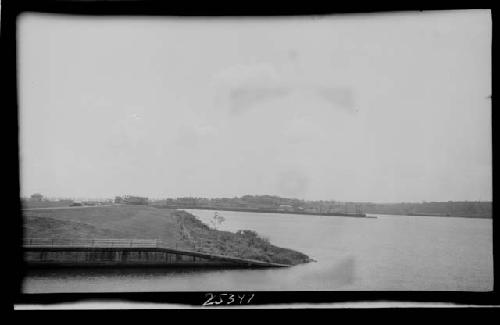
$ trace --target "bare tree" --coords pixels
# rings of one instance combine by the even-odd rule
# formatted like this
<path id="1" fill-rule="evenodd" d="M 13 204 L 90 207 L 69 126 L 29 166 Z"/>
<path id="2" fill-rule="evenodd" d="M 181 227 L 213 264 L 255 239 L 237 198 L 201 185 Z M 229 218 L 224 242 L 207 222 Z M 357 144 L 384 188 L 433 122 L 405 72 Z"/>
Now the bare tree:
<path id="1" fill-rule="evenodd" d="M 215 229 L 217 230 L 217 225 L 218 225 L 222 224 L 225 220 L 225 218 L 217 213 L 216 211 L 210 222 L 214 228 Z"/>

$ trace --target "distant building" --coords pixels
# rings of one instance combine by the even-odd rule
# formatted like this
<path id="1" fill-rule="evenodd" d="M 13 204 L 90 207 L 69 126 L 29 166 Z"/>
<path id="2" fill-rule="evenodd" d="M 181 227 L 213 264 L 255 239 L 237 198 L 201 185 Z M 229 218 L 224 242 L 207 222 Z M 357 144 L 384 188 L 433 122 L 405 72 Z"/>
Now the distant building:
<path id="1" fill-rule="evenodd" d="M 149 203 L 149 199 L 145 197 L 141 197 L 135 196 L 125 195 L 123 198 L 123 203 L 127 204 L 138 205 L 146 205 Z"/>
<path id="2" fill-rule="evenodd" d="M 43 199 L 43 195 L 39 194 L 40 193 L 36 193 L 32 195 L 31 196 L 30 200 L 36 202 L 41 202 Z"/>
<path id="3" fill-rule="evenodd" d="M 278 209 L 282 211 L 292 211 L 294 210 L 293 206 L 289 205 L 280 205 Z"/>

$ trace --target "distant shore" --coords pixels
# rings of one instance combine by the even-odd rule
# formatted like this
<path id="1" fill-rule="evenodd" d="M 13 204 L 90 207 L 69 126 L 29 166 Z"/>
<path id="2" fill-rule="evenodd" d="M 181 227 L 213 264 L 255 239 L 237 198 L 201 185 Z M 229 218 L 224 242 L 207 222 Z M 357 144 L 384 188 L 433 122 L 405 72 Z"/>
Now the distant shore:
<path id="1" fill-rule="evenodd" d="M 314 201 L 304 201 L 296 199 L 265 196 L 244 196 L 240 198 L 221 198 L 217 199 L 197 198 L 185 198 L 158 200 L 151 200 L 144 198 L 131 202 L 116 202 L 118 197 L 114 201 L 110 199 L 98 201 L 85 201 L 75 202 L 70 199 L 50 200 L 39 201 L 26 199 L 22 200 L 22 210 L 37 209 L 48 209 L 87 208 L 93 206 L 113 206 L 119 204 L 150 206 L 159 208 L 182 209 L 195 209 L 219 211 L 229 211 L 255 213 L 286 214 L 309 216 L 321 216 L 367 218 L 374 218 L 378 215 L 451 217 L 486 219 L 493 219 L 492 202 L 469 201 L 445 202 L 424 202 L 418 203 L 414 202 L 386 203 L 354 202 Z"/>
<path id="2" fill-rule="evenodd" d="M 158 208 L 173 209 L 190 209 L 224 211 L 244 212 L 259 213 L 289 214 L 304 215 L 327 216 L 355 217 L 358 218 L 377 218 L 374 216 L 368 216 L 362 213 L 361 214 L 341 213 L 323 213 L 315 212 L 295 211 L 291 211 L 268 209 L 259 209 L 237 208 L 215 207 L 186 206 L 162 205 L 152 205 Z"/>
<path id="3" fill-rule="evenodd" d="M 368 211 L 367 214 L 363 213 L 358 214 L 348 213 L 323 213 L 315 212 L 293 211 L 288 211 L 272 209 L 261 209 L 239 208 L 217 207 L 195 206 L 167 205 L 151 203 L 145 206 L 149 206 L 164 209 L 185 209 L 202 210 L 227 211 L 257 213 L 286 214 L 303 215 L 326 216 L 354 217 L 357 218 L 377 218 L 377 215 L 404 216 L 444 217 L 455 218 L 488 219 L 492 219 L 492 215 L 468 215 L 436 213 L 406 213 L 398 211 L 385 211 L 381 212 L 377 211 Z M 71 206 L 67 202 L 66 204 L 58 202 L 39 202 L 42 204 L 24 204 L 22 208 L 25 211 L 36 210 L 69 209 L 78 209 L 94 207 L 95 205 Z M 121 204 L 107 203 L 109 204 L 96 205 L 101 207 L 123 205 Z"/>
<path id="4" fill-rule="evenodd" d="M 479 216 L 467 215 L 457 215 L 437 214 L 433 214 L 413 213 L 406 214 L 388 213 L 380 213 L 380 215 L 394 215 L 415 216 L 436 217 L 461 218 L 482 219 L 492 219 L 492 216 L 478 215 Z"/>

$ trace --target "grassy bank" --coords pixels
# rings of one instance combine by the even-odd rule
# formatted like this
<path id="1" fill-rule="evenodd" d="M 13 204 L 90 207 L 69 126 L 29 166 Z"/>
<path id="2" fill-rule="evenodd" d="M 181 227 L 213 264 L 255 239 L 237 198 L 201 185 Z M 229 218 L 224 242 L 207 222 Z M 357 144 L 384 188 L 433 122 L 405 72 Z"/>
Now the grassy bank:
<path id="1" fill-rule="evenodd" d="M 83 209 L 52 209 L 24 211 L 24 236 L 32 238 L 72 238 L 76 239 L 109 238 L 126 238 L 159 239 L 171 246 L 180 249 L 197 250 L 202 252 L 294 265 L 309 261 L 308 256 L 299 252 L 275 246 L 252 231 L 242 231 L 235 233 L 211 229 L 194 216 L 184 211 L 164 209 L 159 209 L 147 206 L 124 206 L 90 207 Z"/>
<path id="2" fill-rule="evenodd" d="M 23 210 L 24 209 L 32 209 L 41 208 L 62 207 L 69 207 L 72 202 L 70 201 L 47 201 L 37 202 L 27 201 L 23 201 L 21 202 Z"/>

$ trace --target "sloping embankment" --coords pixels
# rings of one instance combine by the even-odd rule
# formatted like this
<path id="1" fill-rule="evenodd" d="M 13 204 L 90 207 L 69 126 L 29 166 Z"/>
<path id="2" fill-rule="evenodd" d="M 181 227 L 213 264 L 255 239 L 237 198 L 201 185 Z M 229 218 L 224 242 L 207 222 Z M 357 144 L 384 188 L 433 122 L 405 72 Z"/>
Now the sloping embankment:
<path id="1" fill-rule="evenodd" d="M 70 238 L 74 239 L 111 238 L 126 238 L 159 239 L 171 247 L 178 249 L 195 250 L 202 253 L 222 255 L 282 264 L 294 265 L 310 261 L 309 256 L 293 250 L 274 246 L 254 232 L 250 231 L 243 231 L 236 233 L 211 229 L 200 221 L 194 216 L 184 211 L 161 209 L 145 206 L 112 206 L 108 207 L 91 207 L 83 209 L 60 209 L 24 210 L 24 238 Z"/>

